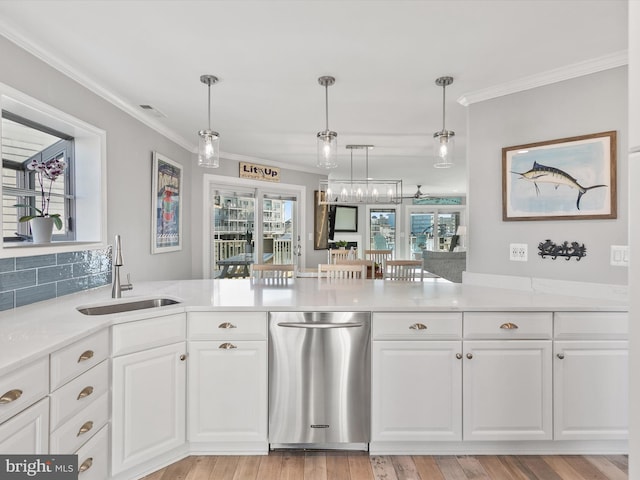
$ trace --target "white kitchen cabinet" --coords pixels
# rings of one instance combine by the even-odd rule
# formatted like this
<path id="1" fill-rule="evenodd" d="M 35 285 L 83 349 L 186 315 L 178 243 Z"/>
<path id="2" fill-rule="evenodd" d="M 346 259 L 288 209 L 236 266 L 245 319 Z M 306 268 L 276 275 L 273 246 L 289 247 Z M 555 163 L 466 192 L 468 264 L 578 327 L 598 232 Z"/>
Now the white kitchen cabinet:
<path id="1" fill-rule="evenodd" d="M 463 342 L 464 369 L 463 382 L 463 409 L 464 427 L 463 438 L 468 441 L 473 440 L 509 441 L 516 440 L 552 440 L 552 342 L 545 340 L 506 340 L 468 341 Z"/>
<path id="2" fill-rule="evenodd" d="M 554 371 L 554 439 L 559 440 L 625 440 L 628 435 L 628 345 L 627 339 L 628 317 L 626 313 L 614 312 L 563 312 L 555 314 Z"/>
<path id="3" fill-rule="evenodd" d="M 49 450 L 49 399 L 45 398 L 34 405 L 28 408 L 0 425 L 0 452 L 3 454 L 46 454 Z"/>
<path id="4" fill-rule="evenodd" d="M 112 474 L 114 475 L 182 445 L 185 439 L 186 346 L 184 342 L 180 342 L 113 358 L 112 415 Z"/>
<path id="5" fill-rule="evenodd" d="M 189 442 L 267 442 L 267 356 L 266 341 L 244 341 L 222 342 L 190 342 L 189 379 Z"/>
<path id="6" fill-rule="evenodd" d="M 459 441 L 462 437 L 462 380 L 461 341 L 415 341 L 373 341 L 372 357 L 372 441 Z"/>

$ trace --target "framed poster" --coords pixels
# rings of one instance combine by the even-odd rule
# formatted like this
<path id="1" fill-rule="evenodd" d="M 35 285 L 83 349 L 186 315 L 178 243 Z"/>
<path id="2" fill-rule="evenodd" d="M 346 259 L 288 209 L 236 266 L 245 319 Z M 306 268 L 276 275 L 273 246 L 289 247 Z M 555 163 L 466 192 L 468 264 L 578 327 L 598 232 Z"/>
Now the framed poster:
<path id="1" fill-rule="evenodd" d="M 540 220 L 609 219 L 617 218 L 616 189 L 616 150 L 617 140 L 615 130 L 600 133 L 502 148 L 502 179 L 503 221 Z"/>
<path id="2" fill-rule="evenodd" d="M 182 250 L 182 237 L 183 169 L 181 165 L 157 152 L 153 152 L 152 181 L 152 210 L 151 249 L 153 254 Z"/>
<path id="3" fill-rule="evenodd" d="M 324 203 L 324 198 L 325 192 L 316 190 L 314 193 L 314 250 L 319 250 L 328 249 L 328 230 L 329 226 L 328 209 L 328 205 Z"/>

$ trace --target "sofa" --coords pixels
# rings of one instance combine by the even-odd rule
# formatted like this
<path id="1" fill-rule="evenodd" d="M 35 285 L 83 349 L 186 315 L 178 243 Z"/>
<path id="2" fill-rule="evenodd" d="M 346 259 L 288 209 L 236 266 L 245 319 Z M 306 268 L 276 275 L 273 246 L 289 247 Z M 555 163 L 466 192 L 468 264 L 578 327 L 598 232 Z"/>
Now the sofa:
<path id="1" fill-rule="evenodd" d="M 466 267 L 466 251 L 454 252 L 422 250 L 423 269 L 435 275 L 453 282 L 458 283 L 462 283 L 462 273 Z"/>

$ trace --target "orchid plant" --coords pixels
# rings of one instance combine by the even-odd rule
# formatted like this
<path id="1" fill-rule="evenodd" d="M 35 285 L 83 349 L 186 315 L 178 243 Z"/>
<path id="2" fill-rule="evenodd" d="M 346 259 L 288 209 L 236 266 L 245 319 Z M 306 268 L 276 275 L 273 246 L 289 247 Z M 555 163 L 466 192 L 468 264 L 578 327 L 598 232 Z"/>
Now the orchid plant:
<path id="1" fill-rule="evenodd" d="M 37 217 L 48 217 L 53 219 L 54 224 L 58 230 L 62 229 L 63 224 L 59 214 L 49 214 L 50 197 L 53 183 L 64 171 L 67 165 L 64 159 L 64 155 L 44 161 L 34 158 L 26 165 L 27 169 L 35 172 L 41 195 L 41 202 L 40 209 L 30 204 L 17 204 L 13 207 L 21 207 L 29 209 L 36 213 L 19 217 L 19 222 L 26 222 Z"/>

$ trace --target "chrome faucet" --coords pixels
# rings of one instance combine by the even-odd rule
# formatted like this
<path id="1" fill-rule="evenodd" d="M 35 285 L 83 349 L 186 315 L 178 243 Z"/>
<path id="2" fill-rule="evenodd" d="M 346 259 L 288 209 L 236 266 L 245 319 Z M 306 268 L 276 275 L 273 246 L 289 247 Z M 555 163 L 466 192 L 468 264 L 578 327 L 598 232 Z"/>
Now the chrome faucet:
<path id="1" fill-rule="evenodd" d="M 112 267 L 113 282 L 112 287 L 112 298 L 121 298 L 123 291 L 133 290 L 133 286 L 131 283 L 129 274 L 127 274 L 127 284 L 121 284 L 120 277 L 120 268 L 123 264 L 121 248 L 121 242 L 120 235 L 116 235 L 114 245 L 115 252 Z"/>

